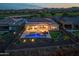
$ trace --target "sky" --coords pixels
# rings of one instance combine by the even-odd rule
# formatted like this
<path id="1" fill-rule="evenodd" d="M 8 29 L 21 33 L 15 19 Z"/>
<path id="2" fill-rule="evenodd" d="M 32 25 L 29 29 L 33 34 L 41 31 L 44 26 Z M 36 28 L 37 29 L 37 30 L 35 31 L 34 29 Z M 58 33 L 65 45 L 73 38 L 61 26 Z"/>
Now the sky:
<path id="1" fill-rule="evenodd" d="M 0 9 L 26 9 L 27 8 L 34 9 L 47 8 L 64 8 L 75 7 L 79 7 L 79 3 L 0 3 Z"/>
<path id="2" fill-rule="evenodd" d="M 79 3 L 45 3 L 47 4 L 43 3 L 45 4 L 33 4 L 36 5 L 44 7 L 53 8 L 64 8 L 75 7 L 79 7 Z"/>

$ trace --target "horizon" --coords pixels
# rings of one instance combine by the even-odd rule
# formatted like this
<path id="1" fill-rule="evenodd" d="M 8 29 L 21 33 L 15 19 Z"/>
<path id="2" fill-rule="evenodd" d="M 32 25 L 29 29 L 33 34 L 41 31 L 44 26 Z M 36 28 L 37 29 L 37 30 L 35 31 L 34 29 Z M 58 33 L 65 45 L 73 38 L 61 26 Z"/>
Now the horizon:
<path id="1" fill-rule="evenodd" d="M 0 3 L 0 8 L 1 10 L 12 9 L 16 9 L 14 10 L 21 9 L 36 9 L 49 8 L 68 8 L 75 7 L 79 7 L 79 3 Z"/>

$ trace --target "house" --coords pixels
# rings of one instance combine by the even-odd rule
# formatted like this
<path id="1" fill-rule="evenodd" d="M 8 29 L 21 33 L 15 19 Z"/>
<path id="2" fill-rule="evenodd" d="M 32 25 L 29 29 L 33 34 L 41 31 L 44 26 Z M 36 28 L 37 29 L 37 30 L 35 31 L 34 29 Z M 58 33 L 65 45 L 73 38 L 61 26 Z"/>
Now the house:
<path id="1" fill-rule="evenodd" d="M 61 19 L 60 20 L 63 24 L 63 28 L 67 30 L 74 31 L 79 31 L 79 16 L 75 16 L 77 17 L 64 17 Z"/>
<path id="2" fill-rule="evenodd" d="M 17 29 L 14 29 L 18 27 L 18 30 L 24 23 L 24 20 L 20 18 L 21 19 L 15 18 L 17 19 L 13 18 L 4 18 L 6 19 L 1 19 L 0 22 L 0 31 L 16 31 Z"/>

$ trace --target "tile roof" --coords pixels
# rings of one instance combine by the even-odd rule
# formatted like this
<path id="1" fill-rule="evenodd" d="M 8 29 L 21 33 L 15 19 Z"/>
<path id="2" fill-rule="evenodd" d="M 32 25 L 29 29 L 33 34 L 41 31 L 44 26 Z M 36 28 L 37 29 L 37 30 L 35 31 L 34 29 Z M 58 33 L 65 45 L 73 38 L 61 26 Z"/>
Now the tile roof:
<path id="1" fill-rule="evenodd" d="M 21 22 L 24 20 L 22 19 L 15 19 L 10 18 L 6 19 L 0 19 L 0 25 L 12 25 L 17 24 L 21 24 Z M 22 21 L 20 22 L 18 21 Z"/>
<path id="2" fill-rule="evenodd" d="M 52 19 L 48 18 L 34 18 L 30 19 L 26 19 L 26 23 L 29 22 L 48 22 L 55 23 Z"/>
<path id="3" fill-rule="evenodd" d="M 75 17 L 62 17 L 64 18 L 60 19 L 64 21 L 64 23 L 76 24 L 79 24 L 79 16 Z"/>

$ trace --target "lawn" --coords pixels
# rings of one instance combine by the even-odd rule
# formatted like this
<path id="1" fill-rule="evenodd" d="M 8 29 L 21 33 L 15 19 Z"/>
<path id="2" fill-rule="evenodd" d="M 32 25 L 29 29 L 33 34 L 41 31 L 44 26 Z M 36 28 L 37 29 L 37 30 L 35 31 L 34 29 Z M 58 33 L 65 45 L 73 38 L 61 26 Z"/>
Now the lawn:
<path id="1" fill-rule="evenodd" d="M 64 40 L 67 40 L 71 39 L 68 35 L 64 35 Z"/>
<path id="2" fill-rule="evenodd" d="M 4 33 L 0 32 L 0 42 L 4 42 L 2 41 L 7 42 L 8 42 L 9 38 L 10 35 L 7 33 L 6 33 L 2 32 Z"/>
<path id="3" fill-rule="evenodd" d="M 75 35 L 79 37 L 79 31 L 76 31 L 72 33 L 76 34 Z"/>
<path id="4" fill-rule="evenodd" d="M 62 13 L 57 13 L 53 16 L 62 16 L 64 14 Z"/>
<path id="5" fill-rule="evenodd" d="M 62 33 L 57 31 L 53 31 L 51 32 L 50 33 L 50 34 L 52 38 L 52 39 L 57 40 L 58 36 Z"/>
<path id="6" fill-rule="evenodd" d="M 52 13 L 46 13 L 44 12 L 42 13 L 38 14 L 40 13 L 33 14 L 27 13 L 29 14 L 23 13 L 13 13 L 15 14 L 11 13 L 8 13 L 0 14 L 0 18 L 2 18 L 10 16 L 14 16 L 17 15 L 15 16 L 19 15 L 17 16 L 23 15 L 27 15 L 24 17 L 28 17 L 26 18 L 31 17 L 46 17 L 59 16 L 63 16 L 63 13 L 54 13 L 54 15 L 50 14 Z M 79 14 L 79 12 L 67 12 L 67 13 L 66 17 L 67 15 L 74 16 L 78 16 Z"/>

